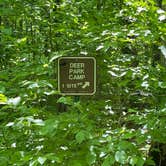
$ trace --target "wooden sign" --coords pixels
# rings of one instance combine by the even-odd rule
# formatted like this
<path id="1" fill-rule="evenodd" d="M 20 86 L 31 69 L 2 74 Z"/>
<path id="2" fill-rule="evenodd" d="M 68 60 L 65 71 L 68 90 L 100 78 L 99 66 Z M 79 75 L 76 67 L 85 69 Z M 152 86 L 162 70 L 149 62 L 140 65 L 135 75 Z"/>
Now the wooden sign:
<path id="1" fill-rule="evenodd" d="M 96 61 L 94 57 L 62 57 L 58 59 L 58 89 L 61 94 L 68 95 L 93 95 L 96 91 Z"/>

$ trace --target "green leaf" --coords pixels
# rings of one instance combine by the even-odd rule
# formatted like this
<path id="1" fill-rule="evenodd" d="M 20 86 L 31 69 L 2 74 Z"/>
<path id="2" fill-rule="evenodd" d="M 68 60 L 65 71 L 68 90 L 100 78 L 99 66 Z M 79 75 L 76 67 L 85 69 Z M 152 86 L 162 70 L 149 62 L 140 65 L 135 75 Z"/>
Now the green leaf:
<path id="1" fill-rule="evenodd" d="M 56 54 L 48 61 L 51 63 L 55 60 L 62 56 L 63 55 L 59 54 L 59 52 L 56 52 L 52 54 Z"/>
<path id="2" fill-rule="evenodd" d="M 17 42 L 17 43 L 21 44 L 25 44 L 27 40 L 27 37 L 23 37 L 25 38 L 18 39 Z"/>
<path id="3" fill-rule="evenodd" d="M 165 89 L 166 87 L 166 82 L 159 82 L 158 84 L 160 88 Z"/>
<path id="4" fill-rule="evenodd" d="M 146 160 L 145 164 L 148 165 L 152 166 L 156 166 L 155 162 L 151 159 L 150 158 Z"/>
<path id="5" fill-rule="evenodd" d="M 123 164 L 125 164 L 127 157 L 127 156 L 125 152 L 126 151 L 117 151 L 115 154 L 115 160 L 120 163 Z"/>
<path id="6" fill-rule="evenodd" d="M 114 156 L 109 156 L 111 155 L 107 156 L 102 164 L 102 166 L 109 166 L 114 165 L 115 161 L 115 160 Z"/>
<path id="7" fill-rule="evenodd" d="M 0 157 L 0 166 L 8 166 L 8 163 L 9 159 L 7 157 L 1 156 Z"/>
<path id="8" fill-rule="evenodd" d="M 53 153 L 48 153 L 50 154 L 46 154 L 45 156 L 48 160 L 52 160 L 58 162 L 56 163 L 61 163 L 62 162 L 60 158 L 55 155 L 57 154 Z"/>
<path id="9" fill-rule="evenodd" d="M 69 164 L 69 166 L 71 165 L 72 166 L 83 166 L 82 162 L 79 160 L 75 160 L 71 161 L 67 164 Z"/>
<path id="10" fill-rule="evenodd" d="M 42 165 L 45 163 L 46 159 L 45 157 L 39 157 L 38 160 L 38 162 Z"/>
<path id="11" fill-rule="evenodd" d="M 5 95 L 1 94 L 0 95 L 0 104 L 6 104 L 7 102 L 7 97 Z"/>
<path id="12" fill-rule="evenodd" d="M 5 92 L 6 91 L 5 87 L 4 87 L 0 85 L 0 94 Z"/>
<path id="13" fill-rule="evenodd" d="M 138 157 L 134 156 L 132 156 L 129 162 L 132 166 L 136 165 L 137 161 L 138 161 Z"/>
<path id="14" fill-rule="evenodd" d="M 166 59 L 166 47 L 164 46 L 160 46 L 159 48 Z"/>
<path id="15" fill-rule="evenodd" d="M 1 80 L 5 79 L 3 80 L 8 80 L 8 76 L 9 77 L 7 72 L 5 71 L 0 71 L 0 80 L 3 79 Z"/>
<path id="16" fill-rule="evenodd" d="M 72 105 L 73 103 L 73 101 L 71 97 L 62 97 L 58 99 L 57 103 L 61 103 L 69 105 Z"/>
<path id="17" fill-rule="evenodd" d="M 102 166 L 110 166 L 110 159 L 107 157 L 102 164 Z"/>
<path id="18" fill-rule="evenodd" d="M 53 136 L 56 132 L 56 130 L 58 126 L 58 121 L 54 119 L 49 119 L 45 121 L 44 125 L 41 130 L 40 133 L 43 135 Z"/>
<path id="19" fill-rule="evenodd" d="M 96 159 L 96 154 L 95 154 L 91 152 L 92 153 L 88 153 L 86 156 L 86 160 L 89 165 L 93 165 L 91 164 L 95 163 Z"/>
<path id="20" fill-rule="evenodd" d="M 105 47 L 103 45 L 99 45 L 96 49 L 96 51 L 100 50 Z"/>
<path id="21" fill-rule="evenodd" d="M 30 162 L 29 166 L 37 166 L 38 165 L 38 161 L 36 160 L 32 161 L 34 160 L 30 161 Z"/>
<path id="22" fill-rule="evenodd" d="M 42 119 L 33 119 L 32 122 L 37 126 L 44 126 L 45 125 Z"/>
<path id="23" fill-rule="evenodd" d="M 2 32 L 2 34 L 7 35 L 11 35 L 12 33 L 12 29 L 10 28 L 5 28 L 1 30 Z"/>
<path id="24" fill-rule="evenodd" d="M 143 166 L 145 162 L 141 157 L 138 157 L 138 159 L 136 165 L 137 166 Z"/>
<path id="25" fill-rule="evenodd" d="M 85 139 L 85 135 L 84 131 L 81 131 L 77 133 L 75 137 L 78 144 L 79 142 L 79 144 L 82 143 Z"/>
<path id="26" fill-rule="evenodd" d="M 21 97 L 19 96 L 14 98 L 9 98 L 7 103 L 12 105 L 16 105 L 15 106 L 19 104 L 21 100 Z"/>
<path id="27" fill-rule="evenodd" d="M 139 110 L 132 109 L 128 109 L 128 112 L 133 113 L 139 112 L 137 111 Z"/>

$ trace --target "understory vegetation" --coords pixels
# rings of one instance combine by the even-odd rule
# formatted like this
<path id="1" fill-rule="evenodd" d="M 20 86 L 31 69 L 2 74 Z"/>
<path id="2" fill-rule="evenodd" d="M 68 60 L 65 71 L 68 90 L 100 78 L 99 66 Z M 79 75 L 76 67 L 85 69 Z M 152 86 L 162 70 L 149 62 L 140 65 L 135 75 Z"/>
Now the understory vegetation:
<path id="1" fill-rule="evenodd" d="M 166 162 L 166 44 L 166 11 L 166 1 L 154 0 L 36 0 L 0 0 L 0 166 L 95 166 L 164 166 Z M 97 64 L 97 90 L 94 96 L 80 96 L 79 101 L 73 96 L 63 96 L 58 92 L 57 67 L 57 59 L 63 56 L 91 56 L 96 58 Z"/>

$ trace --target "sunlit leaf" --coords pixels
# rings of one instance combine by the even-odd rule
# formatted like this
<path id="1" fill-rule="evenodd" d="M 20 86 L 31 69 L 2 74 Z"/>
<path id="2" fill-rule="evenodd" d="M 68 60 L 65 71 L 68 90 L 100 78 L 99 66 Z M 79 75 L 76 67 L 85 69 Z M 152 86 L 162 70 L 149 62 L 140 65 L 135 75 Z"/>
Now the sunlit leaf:
<path id="1" fill-rule="evenodd" d="M 159 48 L 166 59 L 166 47 L 164 46 L 160 46 Z"/>
<path id="2" fill-rule="evenodd" d="M 39 157 L 38 160 L 38 162 L 42 165 L 45 163 L 46 159 L 45 157 Z"/>
<path id="3" fill-rule="evenodd" d="M 9 98 L 7 103 L 10 104 L 15 105 L 15 106 L 19 104 L 21 101 L 21 97 L 19 96 L 14 98 Z"/>
<path id="4" fill-rule="evenodd" d="M 57 103 L 61 103 L 71 105 L 73 104 L 73 99 L 72 101 L 71 97 L 62 97 L 58 99 Z"/>
<path id="5" fill-rule="evenodd" d="M 14 124 L 14 122 L 9 122 L 9 123 L 5 125 L 8 127 L 15 125 Z"/>
<path id="6" fill-rule="evenodd" d="M 103 45 L 99 45 L 96 49 L 96 51 L 100 50 L 105 47 Z"/>
<path id="7" fill-rule="evenodd" d="M 115 154 L 115 160 L 120 163 L 123 164 L 125 164 L 127 157 L 127 156 L 125 152 L 126 151 L 117 151 Z"/>
<path id="8" fill-rule="evenodd" d="M 27 40 L 27 38 L 25 37 L 20 39 L 19 40 L 18 38 L 17 43 L 22 44 L 26 42 Z"/>
<path id="9" fill-rule="evenodd" d="M 7 102 L 7 97 L 5 95 L 1 94 L 0 95 L 0 104 L 6 104 Z"/>

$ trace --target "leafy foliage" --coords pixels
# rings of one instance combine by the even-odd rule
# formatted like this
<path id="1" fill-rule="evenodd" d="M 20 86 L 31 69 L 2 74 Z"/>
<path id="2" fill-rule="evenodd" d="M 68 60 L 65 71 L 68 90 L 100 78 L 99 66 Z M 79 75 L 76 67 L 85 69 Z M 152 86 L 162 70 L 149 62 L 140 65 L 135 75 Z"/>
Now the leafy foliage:
<path id="1" fill-rule="evenodd" d="M 42 1 L 22 0 L 0 0 L 0 5 L 2 10 L 0 10 L 0 60 L 0 166 L 16 165 L 21 166 L 27 165 L 32 166 L 42 165 L 67 166 L 86 166 L 90 165 L 94 166 L 129 165 L 133 166 L 154 165 L 164 165 L 166 156 L 165 157 L 166 135 L 165 130 L 166 122 L 165 118 L 166 114 L 166 57 L 165 34 L 166 25 L 165 6 L 165 0 L 161 3 L 151 0 L 144 1 L 132 0 L 116 0 L 111 1 L 107 0 L 94 0 L 88 1 L 82 0 L 58 1 L 48 0 Z M 97 93 L 93 96 L 80 96 L 81 100 L 77 102 L 70 96 L 60 96 L 57 87 L 57 59 L 61 56 L 94 56 L 97 61 Z"/>

